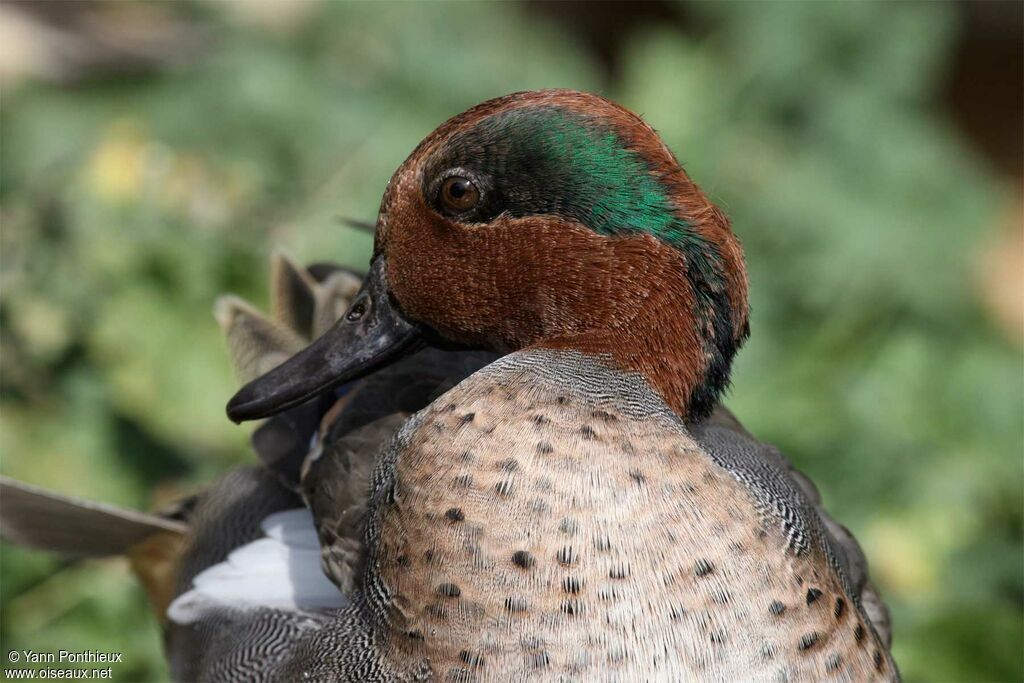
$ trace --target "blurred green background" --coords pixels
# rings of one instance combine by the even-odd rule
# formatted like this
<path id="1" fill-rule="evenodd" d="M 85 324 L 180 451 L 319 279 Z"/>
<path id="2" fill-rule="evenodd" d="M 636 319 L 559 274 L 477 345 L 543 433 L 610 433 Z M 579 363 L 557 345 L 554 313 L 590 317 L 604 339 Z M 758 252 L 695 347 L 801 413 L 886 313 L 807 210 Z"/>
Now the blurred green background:
<path id="1" fill-rule="evenodd" d="M 743 2 L 700 4 L 361 3 L 244 1 L 187 3 L 5 2 L 0 8 L 2 103 L 0 162 L 1 472 L 36 484 L 143 509 L 192 490 L 235 463 L 249 461 L 247 431 L 226 421 L 222 408 L 236 385 L 210 308 L 216 294 L 230 290 L 265 305 L 269 250 L 277 244 L 298 257 L 365 265 L 371 239 L 338 223 L 339 214 L 373 219 L 384 184 L 407 153 L 442 120 L 486 98 L 525 88 L 572 87 L 606 94 L 645 116 L 734 223 L 747 251 L 753 296 L 753 336 L 739 359 L 728 403 L 755 434 L 778 445 L 819 484 L 830 510 L 861 539 L 895 621 L 895 655 L 907 681 L 1022 681 L 1024 366 L 1024 240 L 1021 219 L 1021 4 Z M 158 621 L 123 561 L 73 563 L 3 544 L 0 559 L 0 638 L 3 650 L 98 649 L 125 653 L 114 678 L 127 681 L 165 680 Z"/>

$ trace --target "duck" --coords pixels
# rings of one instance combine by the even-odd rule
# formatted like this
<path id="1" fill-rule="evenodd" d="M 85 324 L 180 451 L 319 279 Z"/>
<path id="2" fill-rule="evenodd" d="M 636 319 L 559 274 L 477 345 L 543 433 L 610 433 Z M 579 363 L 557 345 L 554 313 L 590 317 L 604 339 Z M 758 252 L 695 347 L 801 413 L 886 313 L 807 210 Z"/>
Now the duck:
<path id="1" fill-rule="evenodd" d="M 152 534 L 124 533 L 135 549 L 142 539 L 174 536 L 172 569 L 153 603 L 166 615 L 168 659 L 176 680 L 898 680 L 887 610 L 870 581 L 863 553 L 851 533 L 826 514 L 815 486 L 775 449 L 756 440 L 721 404 L 733 358 L 750 332 L 743 252 L 726 217 L 693 182 L 655 131 L 639 117 L 607 99 L 573 90 L 547 90 L 509 94 L 474 107 L 444 123 L 417 146 L 387 184 L 375 226 L 374 251 L 365 277 L 324 263 L 302 268 L 279 256 L 273 270 L 275 320 L 236 298 L 220 300 L 217 312 L 244 384 L 226 409 L 232 421 L 265 420 L 252 437 L 259 464 L 236 469 L 172 514 L 151 515 Z M 16 483 L 6 480 L 0 530 L 27 543 L 45 526 L 40 491 L 23 493 L 34 505 L 9 505 Z"/>
<path id="2" fill-rule="evenodd" d="M 391 178 L 382 198 L 369 271 L 350 308 L 331 329 L 286 362 L 244 386 L 226 406 L 232 421 L 266 418 L 388 365 L 421 345 L 484 350 L 502 354 L 408 419 L 377 459 L 365 515 L 364 558 L 352 606 L 338 625 L 311 637 L 309 643 L 359 641 L 335 660 L 299 663 L 289 672 L 314 678 L 343 678 L 356 667 L 371 666 L 385 679 L 447 678 L 459 680 L 626 679 L 894 679 L 899 673 L 854 588 L 848 561 L 798 484 L 737 432 L 699 423 L 709 418 L 727 385 L 733 357 L 749 334 L 748 287 L 742 251 L 726 217 L 693 182 L 655 131 L 633 112 L 598 96 L 562 89 L 512 94 L 485 102 L 447 121 L 421 142 Z"/>

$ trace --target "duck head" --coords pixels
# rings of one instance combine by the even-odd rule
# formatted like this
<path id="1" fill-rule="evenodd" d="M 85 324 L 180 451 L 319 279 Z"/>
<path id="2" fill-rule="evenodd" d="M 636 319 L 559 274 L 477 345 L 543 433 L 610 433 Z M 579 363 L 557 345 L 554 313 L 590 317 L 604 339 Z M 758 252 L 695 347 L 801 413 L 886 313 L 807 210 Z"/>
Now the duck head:
<path id="1" fill-rule="evenodd" d="M 338 384 L 362 377 L 427 343 L 509 352 L 529 347 L 572 350 L 597 356 L 625 372 L 640 373 L 680 416 L 696 421 L 710 413 L 727 383 L 733 356 L 748 334 L 747 282 L 741 248 L 724 214 L 695 185 L 654 130 L 633 113 L 601 97 L 573 91 L 551 90 L 513 94 L 483 103 L 445 122 L 417 147 L 389 181 L 380 207 L 370 271 L 351 308 L 330 331 L 284 364 L 242 388 L 228 404 L 228 416 L 237 421 L 266 417 L 302 402 Z"/>

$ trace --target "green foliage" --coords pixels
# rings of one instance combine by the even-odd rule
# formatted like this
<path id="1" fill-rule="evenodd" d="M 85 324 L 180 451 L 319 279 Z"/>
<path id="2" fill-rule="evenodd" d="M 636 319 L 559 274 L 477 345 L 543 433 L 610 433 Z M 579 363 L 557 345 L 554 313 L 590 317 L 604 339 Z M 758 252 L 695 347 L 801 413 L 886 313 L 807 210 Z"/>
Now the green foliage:
<path id="1" fill-rule="evenodd" d="M 5 94 L 0 147 L 2 402 L 0 433 L 3 473 L 73 493 L 141 508 L 197 486 L 248 455 L 245 432 L 227 423 L 222 410 L 235 385 L 210 309 L 215 294 L 230 290 L 263 303 L 269 249 L 281 244 L 301 260 L 329 259 L 365 265 L 370 240 L 338 224 L 338 215 L 372 218 L 387 178 L 420 139 L 444 119 L 484 99 L 516 90 L 559 86 L 602 92 L 640 113 L 660 131 L 698 182 L 726 209 L 746 247 L 753 299 L 753 338 L 740 354 L 730 404 L 756 434 L 779 445 L 818 482 L 832 511 L 860 537 L 895 616 L 895 654 L 907 680 L 1022 680 L 1021 447 L 1022 396 L 1020 354 L 986 321 L 971 285 L 973 259 L 1005 196 L 933 107 L 934 86 L 955 27 L 950 7 L 934 3 L 733 3 L 690 5 L 707 34 L 696 40 L 673 29 L 651 27 L 626 37 L 620 78 L 603 90 L 592 57 L 566 37 L 513 3 L 325 3 L 290 33 L 254 28 L 218 4 L 194 13 L 212 29 L 213 47 L 192 66 L 144 78 L 97 81 L 73 87 L 29 85 Z M 123 563 L 70 564 L 4 545 L 0 558 L 3 648 L 121 650 L 129 662 L 114 672 L 123 681 L 164 679 L 158 623 Z"/>

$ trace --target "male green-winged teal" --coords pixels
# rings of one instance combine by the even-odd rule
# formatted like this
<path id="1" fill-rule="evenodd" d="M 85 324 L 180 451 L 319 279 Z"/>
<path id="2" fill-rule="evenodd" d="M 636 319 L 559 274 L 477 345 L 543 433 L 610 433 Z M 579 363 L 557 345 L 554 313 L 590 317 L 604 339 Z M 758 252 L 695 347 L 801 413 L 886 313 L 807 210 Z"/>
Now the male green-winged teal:
<path id="1" fill-rule="evenodd" d="M 889 627 L 855 540 L 820 509 L 816 490 L 773 449 L 754 440 L 716 403 L 728 380 L 731 359 L 747 333 L 746 280 L 740 247 L 722 213 L 695 186 L 651 128 L 631 113 L 601 98 L 567 90 L 514 94 L 479 105 L 444 124 L 421 143 L 391 179 L 382 202 L 371 268 L 360 290 L 332 269 L 278 266 L 287 327 L 313 337 L 341 301 L 354 300 L 346 313 L 311 345 L 242 389 L 228 405 L 233 420 L 269 417 L 254 439 L 265 465 L 233 472 L 188 507 L 185 549 L 176 563 L 168 642 L 173 674 L 180 680 L 891 680 L 899 677 L 888 651 Z M 230 300 L 220 309 L 237 357 L 251 371 L 263 370 L 303 345 L 244 305 Z M 6 533 L 33 525 L 4 501 Z M 324 417 L 308 457 L 307 439 Z"/>

